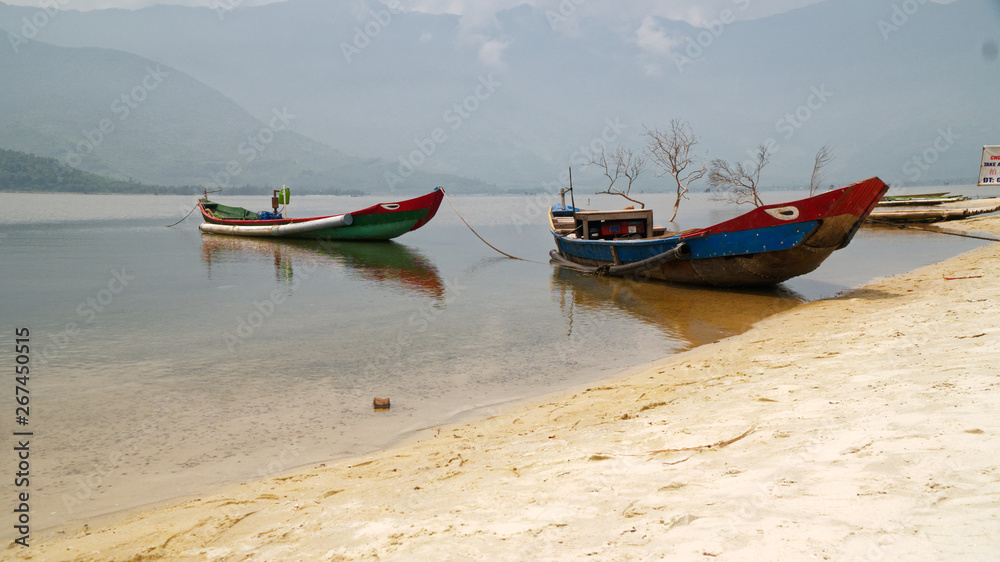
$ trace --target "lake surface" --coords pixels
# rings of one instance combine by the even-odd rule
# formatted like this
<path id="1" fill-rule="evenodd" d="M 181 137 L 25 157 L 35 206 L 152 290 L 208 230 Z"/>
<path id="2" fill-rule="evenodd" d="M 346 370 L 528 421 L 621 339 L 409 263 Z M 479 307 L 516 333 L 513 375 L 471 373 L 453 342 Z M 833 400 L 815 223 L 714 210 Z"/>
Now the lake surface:
<path id="1" fill-rule="evenodd" d="M 327 244 L 240 239 L 200 234 L 197 215 L 170 229 L 195 204 L 193 196 L 111 196 L 0 194 L 0 288 L 0 362 L 12 366 L 15 327 L 31 329 L 32 530 L 88 516 L 203 492 L 219 484 L 271 475 L 298 466 L 386 447 L 424 428 L 492 413 L 505 404 L 615 375 L 625 369 L 744 331 L 760 319 L 811 300 L 831 297 L 865 282 L 951 257 L 986 242 L 917 231 L 863 229 L 848 248 L 837 252 L 815 272 L 768 291 L 721 291 L 589 277 L 557 269 L 547 263 L 552 243 L 543 209 L 552 202 L 545 196 L 454 196 L 453 203 L 486 240 L 528 262 L 503 258 L 475 238 L 445 201 L 432 223 L 391 243 Z M 298 196 L 291 207 L 292 216 L 312 216 L 359 209 L 392 197 Z M 681 206 L 682 228 L 702 226 L 735 216 L 739 211 L 695 193 Z M 218 197 L 222 203 L 264 210 L 266 197 Z M 580 196 L 578 206 L 620 208 L 620 199 Z M 9 437 L 15 430 L 12 398 L 3 399 L 9 409 L 0 426 Z M 648 205 L 665 211 L 673 204 L 669 195 L 645 195 Z M 371 402 L 375 396 L 392 398 L 392 410 L 375 413 Z M 800 193 L 767 193 L 767 202 L 797 199 Z M 16 472 L 13 454 L 2 456 L 4 475 Z M 12 478 L 3 478 L 0 496 L 14 497 Z"/>

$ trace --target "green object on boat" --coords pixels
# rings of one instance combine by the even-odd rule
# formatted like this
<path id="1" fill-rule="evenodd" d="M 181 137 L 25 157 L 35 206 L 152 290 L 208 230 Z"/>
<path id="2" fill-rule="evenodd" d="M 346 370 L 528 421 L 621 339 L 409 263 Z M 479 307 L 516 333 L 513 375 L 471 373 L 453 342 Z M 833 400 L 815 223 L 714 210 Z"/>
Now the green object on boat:
<path id="1" fill-rule="evenodd" d="M 236 207 L 228 206 L 208 201 L 206 198 L 202 198 L 201 203 L 203 208 L 211 211 L 217 217 L 221 219 L 234 220 L 257 220 L 259 217 L 258 213 L 250 211 L 240 207 Z"/>
<path id="2" fill-rule="evenodd" d="M 290 204 L 290 189 L 283 187 L 278 194 L 278 201 L 279 205 L 285 205 Z"/>

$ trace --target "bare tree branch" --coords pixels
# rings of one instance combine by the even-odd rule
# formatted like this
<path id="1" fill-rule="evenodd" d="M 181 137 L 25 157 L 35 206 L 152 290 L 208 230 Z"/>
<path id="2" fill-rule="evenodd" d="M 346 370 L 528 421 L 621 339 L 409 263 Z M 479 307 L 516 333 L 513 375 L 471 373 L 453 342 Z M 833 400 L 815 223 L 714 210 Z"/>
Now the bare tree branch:
<path id="1" fill-rule="evenodd" d="M 835 156 L 830 147 L 829 142 L 819 149 L 815 156 L 813 172 L 811 177 L 810 184 L 809 195 L 813 196 L 815 191 L 819 188 L 819 184 L 823 181 L 823 168 L 833 160 Z"/>
<path id="2" fill-rule="evenodd" d="M 695 161 L 691 154 L 691 150 L 700 140 L 693 132 L 689 124 L 678 119 L 671 119 L 668 131 L 646 129 L 645 133 L 648 138 L 647 152 L 663 171 L 658 177 L 668 174 L 674 178 L 676 185 L 676 196 L 670 221 L 673 222 L 677 216 L 681 199 L 685 198 L 690 183 L 702 178 L 706 174 L 707 170 L 703 159 L 700 167 L 685 172 L 689 166 L 694 166 Z"/>
<path id="3" fill-rule="evenodd" d="M 738 205 L 750 202 L 759 208 L 763 203 L 758 194 L 757 187 L 761 170 L 769 162 L 770 156 L 766 145 L 760 144 L 756 154 L 752 160 L 733 164 L 720 159 L 713 159 L 709 166 L 708 180 L 711 187 L 720 191 L 713 198 L 719 200 L 727 201 Z"/>
<path id="4" fill-rule="evenodd" d="M 645 209 L 644 203 L 629 196 L 632 185 L 645 169 L 647 165 L 647 159 L 641 154 L 636 153 L 630 148 L 620 147 L 609 153 L 602 150 L 600 157 L 592 159 L 590 163 L 601 167 L 609 181 L 609 187 L 604 191 L 597 192 L 597 194 L 608 194 L 619 195 L 634 203 L 638 204 Z M 613 186 L 622 176 L 628 182 L 624 191 Z"/>

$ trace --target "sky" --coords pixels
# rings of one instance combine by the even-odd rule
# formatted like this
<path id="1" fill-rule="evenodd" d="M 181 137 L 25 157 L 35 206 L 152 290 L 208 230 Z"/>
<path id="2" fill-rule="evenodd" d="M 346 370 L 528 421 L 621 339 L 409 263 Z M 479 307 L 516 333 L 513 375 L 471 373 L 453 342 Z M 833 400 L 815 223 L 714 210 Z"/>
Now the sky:
<path id="1" fill-rule="evenodd" d="M 640 42 L 644 31 L 650 41 L 660 40 L 651 26 L 656 17 L 685 22 L 696 27 L 708 28 L 724 14 L 736 20 L 749 20 L 763 18 L 828 0 L 629 0 L 624 2 L 601 0 L 369 0 L 356 0 L 359 4 L 378 2 L 398 7 L 404 11 L 437 14 L 452 14 L 461 16 L 461 28 L 468 33 L 487 31 L 495 25 L 495 14 L 500 11 L 526 4 L 545 10 L 553 16 L 572 21 L 581 16 L 598 17 L 614 21 L 643 22 L 645 29 L 640 28 Z M 44 7 L 58 4 L 60 9 L 85 11 L 99 9 L 117 8 L 135 10 L 158 4 L 230 9 L 280 2 L 288 0 L 0 0 L 11 5 Z M 650 43 L 645 47 L 666 50 L 670 45 Z M 919 0 L 949 5 L 958 0 Z M 572 24 L 563 27 L 572 31 Z"/>
<path id="2" fill-rule="evenodd" d="M 915 155 L 929 154 L 941 131 L 953 131 L 962 142 L 975 144 L 991 122 L 987 117 L 970 119 L 965 105 L 940 103 L 997 57 L 995 28 L 977 26 L 976 38 L 965 32 L 965 19 L 954 17 L 945 29 L 932 18 L 920 16 L 889 37 L 878 24 L 900 6 L 954 3 L 958 0 L 780 0 L 303 0 L 296 14 L 309 17 L 318 6 L 328 6 L 331 14 L 355 15 L 359 22 L 340 21 L 342 38 L 333 37 L 325 27 L 305 47 L 291 40 L 279 50 L 264 48 L 258 54 L 272 62 L 267 73 L 281 73 L 294 87 L 261 88 L 247 75 L 242 83 L 228 69 L 242 65 L 239 52 L 206 58 L 199 49 L 180 48 L 172 33 L 160 34 L 149 46 L 136 33 L 104 34 L 83 22 L 100 20 L 100 13 L 67 25 L 65 46 L 97 46 L 132 52 L 183 69 L 258 116 L 267 115 L 276 104 L 294 103 L 306 114 L 295 131 L 353 155 L 395 160 L 438 123 L 449 99 L 463 101 L 469 73 L 504 84 L 503 94 L 490 101 L 460 133 L 481 143 L 452 143 L 437 153 L 438 171 L 474 177 L 512 177 L 511 183 L 544 174 L 550 164 L 574 157 L 566 139 L 589 138 L 585 115 L 600 123 L 617 115 L 636 125 L 621 142 L 639 143 L 640 123 L 666 123 L 679 112 L 696 125 L 715 155 L 729 158 L 764 140 L 773 140 L 783 148 L 772 167 L 776 184 L 791 184 L 797 166 L 827 141 L 837 141 L 843 165 L 887 169 L 891 181 Z M 359 42 L 356 30 L 368 22 L 379 3 L 411 12 L 460 17 L 457 33 L 454 18 L 411 18 L 383 36 L 378 28 L 349 58 L 342 46 Z M 157 0 L 0 0 L 30 6 L 58 5 L 63 9 L 111 8 L 140 9 Z M 822 40 L 843 46 L 861 60 L 821 54 L 844 49 L 817 49 L 815 57 L 799 46 L 841 19 L 854 25 Z M 291 0 L 160 0 L 168 4 L 232 10 Z M 626 97 L 612 83 L 593 74 L 590 56 L 616 68 L 610 75 L 633 86 Z M 926 80 L 925 68 L 941 68 L 940 59 L 952 57 L 964 71 L 945 80 Z M 855 85 L 859 66 L 873 70 L 881 98 L 859 93 Z M 559 75 L 544 63 L 534 64 L 539 37 L 560 56 Z M 418 81 L 426 74 L 436 78 L 398 100 L 392 97 L 400 75 Z M 747 41 L 756 49 L 783 60 L 788 71 L 772 77 L 768 60 L 745 55 Z M 696 33 L 673 20 L 714 31 L 698 54 L 690 54 Z M 401 51 L 418 51 L 435 54 L 415 74 Z M 530 26 L 517 17 L 498 18 L 497 13 L 524 5 L 534 6 Z M 716 44 L 714 32 L 735 20 L 758 20 L 735 28 Z M 945 56 L 927 39 L 938 33 L 951 39 Z M 266 10 L 247 9 L 247 20 L 268 23 Z M 960 6 L 990 5 L 1000 11 L 1000 0 L 968 0 Z M 907 137 L 890 153 L 881 147 L 898 133 Z M 784 52 L 773 40 L 776 33 L 797 46 Z M 789 12 L 825 14 L 821 23 Z M 302 65 L 329 70 L 301 76 Z M 157 30 L 156 11 L 149 11 L 148 29 Z M 210 32 L 198 45 L 215 45 Z M 539 13 L 549 18 L 550 26 L 539 25 Z M 940 177 L 956 177 L 941 165 Z M 447 69 L 439 72 L 436 61 L 445 60 Z M 447 29 L 447 42 L 434 36 Z M 855 131 L 869 131 L 862 141 Z M 828 96 L 834 100 L 820 112 Z M 330 53 L 312 47 L 321 43 Z M 755 38 L 754 29 L 768 31 Z M 781 23 L 769 18 L 783 14 Z M 824 101 L 816 106 L 817 91 Z"/>
<path id="3" fill-rule="evenodd" d="M 728 8 L 737 19 L 755 19 L 787 11 L 824 0 L 674 0 L 667 2 L 660 0 L 633 0 L 626 2 L 610 2 L 598 0 L 411 0 L 386 0 L 381 3 L 397 2 L 402 10 L 439 14 L 448 13 L 462 16 L 462 25 L 468 28 L 490 27 L 495 13 L 523 4 L 533 5 L 560 15 L 570 17 L 586 15 L 625 20 L 641 20 L 648 15 L 686 22 L 699 27 L 704 27 Z M 222 5 L 232 7 L 260 5 L 285 0 L 2 0 L 7 4 L 40 7 L 56 3 L 63 9 L 81 11 L 112 8 L 138 9 L 157 4 L 196 6 L 214 8 Z"/>

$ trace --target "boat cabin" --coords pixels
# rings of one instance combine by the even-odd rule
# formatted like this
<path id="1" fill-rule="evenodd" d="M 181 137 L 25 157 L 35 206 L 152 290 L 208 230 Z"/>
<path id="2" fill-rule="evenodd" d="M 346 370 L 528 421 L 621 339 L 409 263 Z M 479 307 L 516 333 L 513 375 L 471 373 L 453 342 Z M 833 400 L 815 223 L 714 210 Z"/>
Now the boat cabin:
<path id="1" fill-rule="evenodd" d="M 578 237 L 588 240 L 605 240 L 629 238 L 649 238 L 653 236 L 653 225 L 652 210 L 646 209 L 627 209 L 623 210 L 603 211 L 579 210 L 574 215 L 574 230 Z"/>

